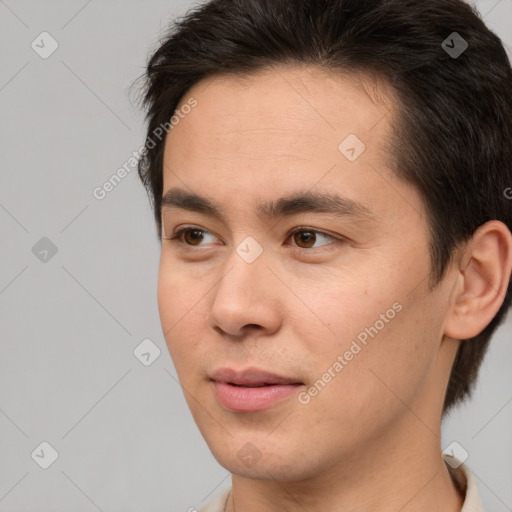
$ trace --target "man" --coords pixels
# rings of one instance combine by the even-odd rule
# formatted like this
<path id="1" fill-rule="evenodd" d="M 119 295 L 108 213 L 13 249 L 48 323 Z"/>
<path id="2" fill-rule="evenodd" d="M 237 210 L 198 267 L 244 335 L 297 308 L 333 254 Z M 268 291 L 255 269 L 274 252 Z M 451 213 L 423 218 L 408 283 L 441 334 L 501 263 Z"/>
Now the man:
<path id="1" fill-rule="evenodd" d="M 210 512 L 331 511 L 482 511 L 474 478 L 467 466 L 441 453 L 441 419 L 452 406 L 469 396 L 491 336 L 510 306 L 512 261 L 512 71 L 501 42 L 466 4 L 457 0 L 322 0 L 213 0 L 197 8 L 178 22 L 149 61 L 144 101 L 148 117 L 147 149 L 138 170 L 152 200 L 161 246 L 158 300 L 162 329 L 193 418 L 218 462 L 232 473 L 232 486 L 201 510 Z"/>

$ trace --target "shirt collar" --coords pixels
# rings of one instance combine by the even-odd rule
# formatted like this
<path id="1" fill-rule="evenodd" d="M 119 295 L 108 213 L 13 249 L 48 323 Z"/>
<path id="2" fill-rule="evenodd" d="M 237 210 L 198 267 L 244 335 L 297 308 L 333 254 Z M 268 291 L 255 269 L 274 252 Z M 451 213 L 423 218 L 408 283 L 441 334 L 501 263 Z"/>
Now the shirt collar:
<path id="1" fill-rule="evenodd" d="M 453 459 L 451 459 L 450 464 L 446 463 L 451 476 L 455 484 L 462 494 L 465 496 L 461 512 L 484 512 L 477 485 L 475 477 L 470 470 L 465 464 L 461 463 L 457 467 L 453 468 Z"/>

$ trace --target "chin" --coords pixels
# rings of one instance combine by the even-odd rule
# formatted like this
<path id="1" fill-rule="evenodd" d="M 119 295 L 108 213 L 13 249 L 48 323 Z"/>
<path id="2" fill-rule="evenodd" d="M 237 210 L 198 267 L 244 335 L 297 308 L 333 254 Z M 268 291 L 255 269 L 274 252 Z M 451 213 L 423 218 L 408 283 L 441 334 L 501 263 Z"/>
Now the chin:
<path id="1" fill-rule="evenodd" d="M 257 463 L 251 467 L 240 461 L 236 456 L 232 457 L 222 457 L 216 458 L 220 465 L 233 474 L 245 478 L 256 480 L 261 480 L 292 481 L 301 480 L 307 477 L 296 464 L 291 464 L 288 462 L 281 464 L 276 461 L 266 459 L 262 459 Z"/>
<path id="2" fill-rule="evenodd" d="M 241 435 L 234 438 L 227 436 L 218 442 L 208 444 L 213 455 L 219 464 L 231 473 L 245 478 L 263 480 L 293 481 L 308 478 L 308 473 L 314 474 L 314 468 L 310 467 L 304 468 L 304 465 L 308 466 L 303 454 L 297 450 L 297 446 L 290 442 L 286 445 L 280 440 L 265 440 L 267 433 L 259 436 L 247 431 L 246 435 Z"/>

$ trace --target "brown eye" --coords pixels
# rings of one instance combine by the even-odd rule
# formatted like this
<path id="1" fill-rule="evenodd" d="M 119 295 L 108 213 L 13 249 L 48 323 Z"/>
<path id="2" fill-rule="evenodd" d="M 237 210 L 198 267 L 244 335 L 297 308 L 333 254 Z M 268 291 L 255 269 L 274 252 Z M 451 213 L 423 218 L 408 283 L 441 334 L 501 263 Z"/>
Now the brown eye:
<path id="1" fill-rule="evenodd" d="M 199 247 L 205 245 L 205 244 L 201 242 L 208 241 L 209 236 L 215 242 L 216 237 L 208 231 L 199 228 L 193 227 L 182 227 L 176 229 L 170 239 L 173 242 L 186 246 L 195 247 Z"/>
<path id="2" fill-rule="evenodd" d="M 313 232 L 303 230 L 305 231 L 298 231 L 293 234 L 294 240 L 297 245 L 304 248 L 309 248 L 315 244 L 316 238 L 316 234 Z"/>
<path id="3" fill-rule="evenodd" d="M 337 241 L 334 237 L 313 229 L 307 228 L 298 228 L 291 233 L 289 237 L 293 237 L 294 246 L 299 248 L 306 249 L 316 248 L 324 246 L 333 246 L 331 245 Z M 319 243 L 323 237 L 327 242 L 316 246 L 315 248 L 314 245 Z"/>
<path id="4" fill-rule="evenodd" d="M 203 241 L 204 235 L 202 230 L 194 229 L 186 229 L 182 231 L 182 235 L 186 243 L 190 245 L 199 245 L 195 243 Z"/>

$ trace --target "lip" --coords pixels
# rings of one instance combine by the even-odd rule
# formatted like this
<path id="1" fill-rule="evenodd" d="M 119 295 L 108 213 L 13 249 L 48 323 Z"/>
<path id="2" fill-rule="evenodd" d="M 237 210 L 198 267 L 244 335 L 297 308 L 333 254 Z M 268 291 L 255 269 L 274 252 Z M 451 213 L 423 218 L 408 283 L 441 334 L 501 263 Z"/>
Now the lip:
<path id="1" fill-rule="evenodd" d="M 220 368 L 211 375 L 212 382 L 217 400 L 228 410 L 236 412 L 253 412 L 265 410 L 294 395 L 303 384 L 295 379 L 282 376 L 255 368 L 250 368 L 241 371 L 237 371 L 231 368 Z"/>
<path id="2" fill-rule="evenodd" d="M 238 371 L 228 367 L 224 367 L 214 371 L 211 377 L 214 381 L 229 383 L 241 386 L 255 386 L 263 384 L 303 384 L 296 379 L 282 376 L 253 367 Z"/>

